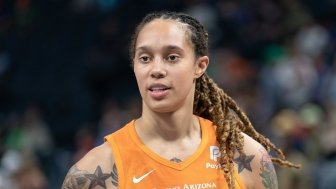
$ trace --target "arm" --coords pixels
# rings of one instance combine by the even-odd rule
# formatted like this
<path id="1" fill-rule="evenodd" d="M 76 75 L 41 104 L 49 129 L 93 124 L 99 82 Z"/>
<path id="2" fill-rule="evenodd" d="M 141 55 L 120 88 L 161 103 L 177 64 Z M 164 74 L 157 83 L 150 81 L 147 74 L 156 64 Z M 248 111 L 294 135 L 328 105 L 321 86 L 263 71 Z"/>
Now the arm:
<path id="1" fill-rule="evenodd" d="M 70 168 L 63 182 L 62 189 L 85 189 L 104 188 L 104 189 L 108 188 L 117 189 L 118 187 L 118 177 L 116 165 L 115 165 L 110 147 L 105 143 L 95 148 L 85 155 L 83 158 Z"/>
<path id="2" fill-rule="evenodd" d="M 241 179 L 244 183 L 247 189 L 252 189 L 256 188 L 261 189 L 278 189 L 278 185 L 277 176 L 272 162 L 268 153 L 264 147 L 259 143 L 250 137 L 243 133 L 244 137 L 244 150 L 245 154 L 240 154 L 237 152 L 234 159 L 235 165 L 237 166 L 239 175 Z"/>
<path id="3" fill-rule="evenodd" d="M 262 185 L 267 189 L 278 189 L 278 182 L 276 172 L 274 166 L 268 153 L 265 149 L 266 148 L 261 147 L 259 150 L 261 157 L 259 160 L 260 164 L 256 167 L 258 167 L 260 171 L 259 175 L 262 180 Z"/>

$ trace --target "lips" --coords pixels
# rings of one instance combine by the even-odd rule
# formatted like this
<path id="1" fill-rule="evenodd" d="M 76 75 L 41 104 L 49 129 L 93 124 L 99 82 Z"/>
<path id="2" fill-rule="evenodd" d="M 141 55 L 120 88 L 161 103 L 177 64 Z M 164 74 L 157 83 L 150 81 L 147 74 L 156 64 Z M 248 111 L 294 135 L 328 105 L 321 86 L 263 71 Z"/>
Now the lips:
<path id="1" fill-rule="evenodd" d="M 167 86 L 162 84 L 154 84 L 152 85 L 147 89 L 153 92 L 159 92 L 170 89 L 171 88 Z"/>
<path id="2" fill-rule="evenodd" d="M 148 89 L 149 91 L 149 95 L 153 98 L 157 100 L 160 100 L 165 98 L 169 93 L 169 89 L 172 89 L 166 85 L 160 84 L 153 84 L 151 85 L 150 85 Z"/>

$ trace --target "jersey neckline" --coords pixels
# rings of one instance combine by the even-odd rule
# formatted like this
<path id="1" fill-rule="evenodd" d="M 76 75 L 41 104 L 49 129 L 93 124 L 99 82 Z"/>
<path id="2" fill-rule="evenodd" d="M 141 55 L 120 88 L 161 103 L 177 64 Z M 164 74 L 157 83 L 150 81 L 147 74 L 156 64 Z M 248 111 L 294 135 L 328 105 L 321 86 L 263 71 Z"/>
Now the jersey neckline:
<path id="1" fill-rule="evenodd" d="M 201 142 L 194 153 L 183 161 L 179 163 L 173 162 L 165 158 L 164 158 L 147 147 L 141 140 L 136 132 L 135 125 L 135 120 L 132 120 L 129 129 L 128 129 L 132 140 L 145 154 L 157 162 L 162 164 L 168 167 L 170 167 L 177 170 L 182 170 L 184 169 L 194 162 L 202 153 L 206 148 L 208 141 L 209 136 L 208 138 L 209 133 L 208 128 L 204 122 L 206 120 L 204 120 L 200 117 L 197 116 L 201 129 L 201 134 L 202 132 L 201 138 Z"/>

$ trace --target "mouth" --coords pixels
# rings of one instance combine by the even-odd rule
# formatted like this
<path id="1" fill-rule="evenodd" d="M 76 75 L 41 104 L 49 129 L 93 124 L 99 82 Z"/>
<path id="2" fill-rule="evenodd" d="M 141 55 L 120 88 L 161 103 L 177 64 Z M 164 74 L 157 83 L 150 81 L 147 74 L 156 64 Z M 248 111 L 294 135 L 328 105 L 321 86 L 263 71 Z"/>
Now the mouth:
<path id="1" fill-rule="evenodd" d="M 167 86 L 162 84 L 153 84 L 155 85 L 151 85 L 148 89 L 149 91 L 154 92 L 160 92 L 165 91 L 170 89 L 171 88 Z"/>

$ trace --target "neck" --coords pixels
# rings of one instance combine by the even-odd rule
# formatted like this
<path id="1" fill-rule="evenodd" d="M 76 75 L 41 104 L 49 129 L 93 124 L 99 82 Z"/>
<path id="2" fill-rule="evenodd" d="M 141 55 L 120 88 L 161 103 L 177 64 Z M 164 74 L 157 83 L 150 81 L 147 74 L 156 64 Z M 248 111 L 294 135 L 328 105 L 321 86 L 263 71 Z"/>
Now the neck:
<path id="1" fill-rule="evenodd" d="M 144 110 L 142 116 L 136 122 L 137 127 L 137 131 L 141 138 L 149 138 L 147 137 L 161 138 L 168 141 L 175 141 L 187 137 L 191 137 L 195 135 L 200 136 L 200 129 L 199 122 L 196 116 L 192 115 L 192 110 L 187 110 L 180 109 L 176 111 L 168 113 L 160 113 L 148 111 Z"/>

